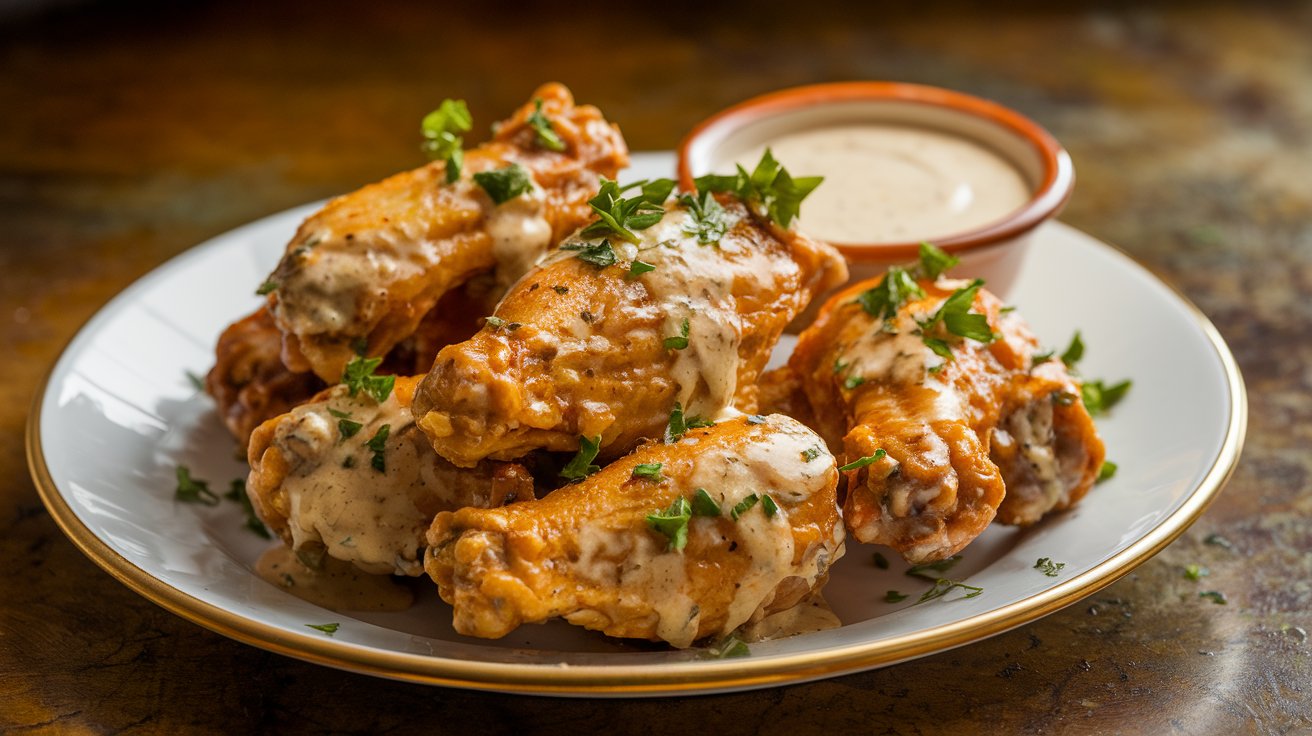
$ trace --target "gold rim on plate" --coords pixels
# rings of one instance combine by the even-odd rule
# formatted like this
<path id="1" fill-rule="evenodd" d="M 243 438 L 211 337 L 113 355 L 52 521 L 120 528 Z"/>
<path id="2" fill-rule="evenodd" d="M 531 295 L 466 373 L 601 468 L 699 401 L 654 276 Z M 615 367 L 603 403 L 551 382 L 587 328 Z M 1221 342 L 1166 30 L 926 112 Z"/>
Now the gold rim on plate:
<path id="1" fill-rule="evenodd" d="M 31 475 L 42 501 L 66 536 L 91 560 L 135 592 L 184 619 L 241 642 L 301 660 L 371 675 L 428 684 L 494 691 L 549 695 L 654 695 L 737 690 L 801 682 L 885 666 L 953 648 L 1010 630 L 1071 604 L 1115 582 L 1180 536 L 1207 508 L 1236 469 L 1247 427 L 1247 401 L 1242 375 L 1222 337 L 1205 315 L 1176 288 L 1154 274 L 1187 308 L 1219 357 L 1230 393 L 1228 427 L 1215 460 L 1197 487 L 1174 512 L 1127 548 L 1082 573 L 1041 592 L 983 614 L 917 632 L 845 646 L 792 654 L 717 661 L 698 661 L 637 665 L 547 665 L 480 662 L 390 651 L 291 632 L 244 617 L 173 588 L 114 551 L 79 519 L 53 481 L 41 443 L 40 420 L 47 389 L 59 359 L 52 364 L 36 393 L 27 425 L 25 447 Z M 1145 268 L 1115 246 L 1096 241 L 1136 267 Z"/>

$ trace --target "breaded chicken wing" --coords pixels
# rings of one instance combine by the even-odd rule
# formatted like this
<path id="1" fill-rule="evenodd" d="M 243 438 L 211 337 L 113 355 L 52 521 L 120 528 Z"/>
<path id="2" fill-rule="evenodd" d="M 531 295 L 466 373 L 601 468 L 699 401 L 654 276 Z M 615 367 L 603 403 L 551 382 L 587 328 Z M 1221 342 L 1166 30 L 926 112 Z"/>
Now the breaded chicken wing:
<path id="1" fill-rule="evenodd" d="M 460 633 L 488 638 L 502 637 L 520 625 L 557 617 L 611 636 L 662 640 L 683 648 L 704 637 L 727 634 L 744 625 L 796 604 L 823 583 L 828 567 L 843 554 L 843 528 L 836 502 L 837 473 L 834 460 L 816 435 L 790 417 L 732 418 L 705 429 L 691 430 L 675 444 L 649 443 L 593 475 L 538 500 L 494 509 L 469 508 L 438 514 L 429 533 L 425 568 L 454 608 L 454 626 Z"/>
<path id="2" fill-rule="evenodd" d="M 833 248 L 768 223 L 731 195 L 720 195 L 709 204 L 720 211 L 723 234 L 712 240 L 705 235 L 704 219 L 686 202 L 666 201 L 663 219 L 636 234 L 637 243 L 577 233 L 516 284 L 500 304 L 488 326 L 466 342 L 443 348 L 415 397 L 415 416 L 439 453 L 457 465 L 468 466 L 485 458 L 512 459 L 532 449 L 575 451 L 581 436 L 600 437 L 602 458 L 616 458 L 644 438 L 660 436 L 676 404 L 689 416 L 714 417 L 730 406 L 753 412 L 756 402 L 756 380 L 783 328 L 819 293 L 846 279 L 846 267 Z"/>
<path id="3" fill-rule="evenodd" d="M 971 293 L 966 282 L 924 280 L 894 314 L 872 315 L 861 302 L 885 284 L 873 280 L 851 286 L 833 297 L 822 309 L 818 320 L 801 335 L 789 365 L 807 396 L 822 435 L 842 438 L 845 462 L 871 459 L 848 473 L 844 513 L 849 530 L 858 540 L 888 545 L 915 563 L 946 559 L 974 539 L 996 517 L 1007 523 L 1031 523 L 1052 508 L 1067 508 L 1085 494 L 1094 481 L 1103 457 L 1103 446 L 1079 398 L 1079 390 L 1058 360 L 1033 365 L 1039 344 L 1018 313 L 1002 313 L 1000 301 L 984 290 Z M 931 323 L 954 293 L 968 310 L 988 320 L 983 341 L 956 337 Z"/>
<path id="4" fill-rule="evenodd" d="M 425 532 L 437 512 L 469 506 L 494 506 L 512 500 L 533 499 L 533 477 L 519 464 L 486 462 L 469 469 L 457 469 L 436 455 L 414 424 L 409 411 L 417 378 L 398 378 L 393 391 L 381 405 L 363 391 L 353 398 L 345 385 L 331 387 L 313 400 L 261 425 L 253 432 L 248 452 L 251 469 L 246 488 L 258 515 L 311 568 L 325 555 L 375 574 L 421 575 Z"/>
<path id="5" fill-rule="evenodd" d="M 346 364 L 355 354 L 382 355 L 415 331 L 416 325 L 447 291 L 477 273 L 498 268 L 504 284 L 509 284 L 555 241 L 582 225 L 591 216 L 587 200 L 597 193 L 599 176 L 613 177 L 627 162 L 627 150 L 619 132 L 592 106 L 576 106 L 568 90 L 558 83 L 539 87 L 532 101 L 497 126 L 493 140 L 467 152 L 459 180 L 446 184 L 446 163 L 437 161 L 334 199 L 302 224 L 270 278 L 269 307 L 283 335 L 282 360 L 294 372 L 312 371 L 325 381 L 338 381 Z M 529 190 L 497 204 L 472 176 L 506 168 L 513 163 L 523 168 L 532 182 Z M 564 150 L 550 150 L 529 121 L 536 113 L 549 121 Z"/>

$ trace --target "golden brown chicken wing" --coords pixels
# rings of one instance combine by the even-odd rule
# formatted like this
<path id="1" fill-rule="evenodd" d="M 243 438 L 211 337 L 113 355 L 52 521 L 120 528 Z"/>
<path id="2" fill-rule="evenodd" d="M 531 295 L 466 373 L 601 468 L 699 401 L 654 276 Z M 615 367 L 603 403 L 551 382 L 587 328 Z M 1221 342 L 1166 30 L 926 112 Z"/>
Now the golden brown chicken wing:
<path id="1" fill-rule="evenodd" d="M 335 199 L 302 224 L 270 279 L 269 307 L 283 335 L 282 360 L 294 372 L 312 371 L 325 381 L 338 381 L 346 364 L 355 354 L 382 355 L 415 331 L 416 325 L 446 292 L 476 273 L 497 268 L 507 286 L 556 240 L 582 225 L 591 216 L 587 200 L 597 192 L 599 174 L 612 178 L 627 162 L 627 149 L 618 131 L 592 106 L 576 106 L 567 88 L 551 83 L 536 90 L 534 100 L 497 126 L 493 140 L 467 152 L 459 180 L 447 184 L 445 162 L 437 161 Z M 505 168 L 513 164 L 520 166 L 532 186 L 498 204 L 472 176 Z M 550 151 L 529 121 L 536 112 L 547 119 L 564 148 Z"/>
<path id="2" fill-rule="evenodd" d="M 636 232 L 634 244 L 613 236 L 574 235 L 510 290 L 487 327 L 468 341 L 442 349 L 416 395 L 416 418 L 440 455 L 463 467 L 485 458 L 512 459 L 534 448 L 575 451 L 581 436 L 600 437 L 603 457 L 612 458 L 632 448 L 640 439 L 660 435 L 676 405 L 688 416 L 714 417 L 728 407 L 754 411 L 757 378 L 782 330 L 816 293 L 846 279 L 846 268 L 834 249 L 768 223 L 730 194 L 709 201 L 724 234 L 705 233 L 707 215 L 686 202 L 665 201 L 666 211 L 658 223 Z"/>
<path id="3" fill-rule="evenodd" d="M 837 294 L 823 308 L 815 324 L 802 333 L 789 365 L 807 396 L 822 435 L 843 438 L 845 462 L 867 459 L 849 472 L 844 510 L 848 528 L 858 540 L 889 545 L 914 563 L 943 559 L 962 549 L 997 516 L 1007 523 L 1030 523 L 1052 508 L 1065 508 L 1080 498 L 1094 482 L 1104 451 L 1075 385 L 1058 361 L 1033 364 L 1038 342 L 1016 312 L 1003 313 L 998 299 L 961 281 L 924 279 L 904 289 L 905 302 L 881 312 L 888 299 L 888 281 L 858 283 Z M 944 323 L 967 326 L 956 328 L 979 336 L 973 340 L 954 334 Z M 971 327 L 970 319 L 987 320 Z"/>
<path id="4" fill-rule="evenodd" d="M 352 563 L 367 573 L 421 575 L 425 532 L 437 512 L 469 506 L 492 506 L 533 497 L 533 479 L 521 465 L 487 462 L 470 469 L 457 469 L 436 455 L 415 426 L 409 411 L 417 378 L 397 378 L 394 390 L 381 405 L 363 391 L 352 398 L 346 385 L 335 386 L 305 404 L 260 425 L 252 435 L 248 453 L 251 471 L 246 487 L 258 516 L 311 568 L 324 556 Z"/>
<path id="5" fill-rule="evenodd" d="M 425 568 L 454 608 L 454 627 L 463 634 L 491 638 L 502 637 L 520 624 L 557 617 L 611 636 L 662 640 L 683 648 L 704 637 L 728 634 L 740 626 L 793 606 L 823 583 L 828 566 L 842 555 L 843 528 L 836 503 L 837 474 L 833 458 L 814 434 L 790 417 L 734 418 L 705 429 L 691 430 L 675 444 L 650 443 L 580 482 L 558 490 L 539 500 L 492 509 L 469 508 L 438 514 L 429 533 Z"/>

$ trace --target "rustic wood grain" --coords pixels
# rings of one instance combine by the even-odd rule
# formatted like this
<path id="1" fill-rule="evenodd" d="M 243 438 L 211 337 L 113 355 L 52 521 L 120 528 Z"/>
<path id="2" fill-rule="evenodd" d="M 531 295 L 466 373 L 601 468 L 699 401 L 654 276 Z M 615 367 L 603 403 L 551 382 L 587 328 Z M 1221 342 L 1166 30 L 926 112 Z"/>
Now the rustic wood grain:
<path id="1" fill-rule="evenodd" d="M 572 733 L 603 725 L 616 731 L 742 733 L 1285 733 L 1312 729 L 1312 552 L 1312 46 L 1312 5 L 1176 4 L 1142 8 L 1067 4 L 953 5 L 929 14 L 845 8 L 841 3 L 616 6 L 594 13 L 562 5 L 251 3 L 74 5 L 0 24 L 0 354 L 6 358 L 0 396 L 0 616 L 0 733 L 514 732 Z M 416 122 L 442 96 L 464 96 L 478 121 L 492 119 L 545 79 L 559 79 L 620 123 L 634 149 L 670 148 L 693 123 L 720 107 L 766 90 L 803 82 L 884 77 L 942 85 L 994 98 L 1022 110 L 1053 130 L 1073 153 L 1080 179 L 1064 220 L 1124 248 L 1183 290 L 1213 319 L 1236 353 L 1250 390 L 1251 425 L 1244 457 L 1227 491 L 1183 538 L 1129 577 L 1078 605 L 986 642 L 879 671 L 761 692 L 663 701 L 588 701 L 488 695 L 389 682 L 300 663 L 213 635 L 140 599 L 80 555 L 43 511 L 27 474 L 21 438 L 30 399 L 47 367 L 84 319 L 132 280 L 199 241 L 263 215 L 352 188 L 418 162 Z M 1229 595 L 1226 607 L 1203 602 L 1181 571 L 1190 562 L 1211 568 L 1206 584 Z M 1202 543 L 1214 531 L 1234 542 L 1233 551 Z"/>

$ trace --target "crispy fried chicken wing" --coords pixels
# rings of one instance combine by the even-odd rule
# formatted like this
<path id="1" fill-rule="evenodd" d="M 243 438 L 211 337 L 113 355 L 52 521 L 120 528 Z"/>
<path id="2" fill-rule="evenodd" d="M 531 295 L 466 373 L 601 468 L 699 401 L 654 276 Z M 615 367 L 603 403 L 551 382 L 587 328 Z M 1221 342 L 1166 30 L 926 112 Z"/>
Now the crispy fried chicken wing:
<path id="1" fill-rule="evenodd" d="M 848 528 L 858 540 L 889 545 L 914 563 L 945 559 L 971 542 L 996 517 L 1008 523 L 1031 523 L 1052 508 L 1066 508 L 1085 494 L 1095 479 L 1104 450 L 1072 380 L 1057 360 L 1032 366 L 1039 343 L 1016 312 L 1002 313 L 1000 301 L 984 290 L 977 291 L 970 311 L 986 316 L 990 330 L 1000 337 L 988 343 L 963 338 L 945 337 L 952 358 L 938 356 L 924 340 L 923 326 L 964 282 L 922 280 L 923 297 L 912 296 L 888 321 L 869 315 L 857 297 L 877 285 L 874 280 L 851 286 L 830 299 L 814 324 L 802 333 L 789 365 L 807 396 L 821 435 L 842 438 L 845 462 L 876 456 L 876 461 L 849 472 L 844 510 Z"/>
<path id="2" fill-rule="evenodd" d="M 469 506 L 492 506 L 533 497 L 533 477 L 519 464 L 486 462 L 469 469 L 456 468 L 435 455 L 411 418 L 410 407 L 417 378 L 399 378 L 391 395 L 381 405 L 363 392 L 352 398 L 346 386 L 331 387 L 313 400 L 261 425 L 253 432 L 248 452 L 251 471 L 246 487 L 258 516 L 311 568 L 325 555 L 351 563 L 371 574 L 421 575 L 425 532 L 437 512 Z"/>
<path id="3" fill-rule="evenodd" d="M 775 414 L 761 419 L 741 417 L 689 432 L 675 444 L 648 444 L 580 482 L 555 491 L 543 499 L 492 509 L 469 508 L 438 514 L 429 533 L 425 568 L 454 608 L 454 627 L 463 634 L 491 638 L 504 636 L 519 625 L 557 617 L 611 636 L 663 640 L 681 648 L 707 636 L 728 634 L 740 626 L 795 605 L 822 584 L 829 566 L 842 555 L 843 528 L 836 502 L 837 473 L 834 460 L 814 434 L 790 417 Z M 687 526 L 680 535 L 678 520 L 658 531 L 647 516 L 669 513 L 677 501 L 689 504 Z"/>
<path id="4" fill-rule="evenodd" d="M 697 217 L 687 204 L 666 201 L 667 211 L 658 223 L 637 233 L 637 243 L 575 235 L 514 286 L 495 311 L 496 320 L 468 341 L 442 349 L 415 397 L 416 418 L 440 455 L 463 467 L 485 458 L 510 459 L 535 448 L 573 452 L 582 436 L 601 437 L 603 457 L 612 458 L 632 448 L 640 439 L 660 435 L 676 402 L 687 415 L 713 417 L 730 406 L 753 412 L 756 402 L 756 380 L 783 328 L 817 294 L 846 278 L 846 268 L 834 249 L 768 223 L 731 195 L 719 195 L 726 230 L 717 242 L 699 243 Z"/>
<path id="5" fill-rule="evenodd" d="M 334 199 L 302 224 L 269 280 L 275 287 L 268 304 L 283 337 L 282 360 L 293 372 L 312 371 L 325 381 L 336 381 L 354 354 L 382 355 L 415 331 L 417 323 L 447 291 L 477 273 L 497 268 L 506 285 L 528 268 L 551 243 L 582 225 L 591 216 L 587 200 L 597 193 L 599 174 L 612 178 L 627 162 L 627 149 L 618 131 L 592 106 L 576 106 L 568 90 L 558 83 L 539 87 L 534 96 L 565 148 L 558 153 L 543 146 L 529 121 L 536 108 L 532 101 L 497 126 L 493 140 L 467 152 L 459 180 L 447 185 L 445 162 L 437 161 Z M 473 179 L 473 174 L 504 168 L 518 163 L 532 179 L 531 190 L 497 205 Z"/>

